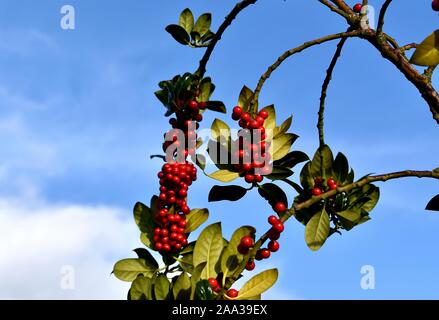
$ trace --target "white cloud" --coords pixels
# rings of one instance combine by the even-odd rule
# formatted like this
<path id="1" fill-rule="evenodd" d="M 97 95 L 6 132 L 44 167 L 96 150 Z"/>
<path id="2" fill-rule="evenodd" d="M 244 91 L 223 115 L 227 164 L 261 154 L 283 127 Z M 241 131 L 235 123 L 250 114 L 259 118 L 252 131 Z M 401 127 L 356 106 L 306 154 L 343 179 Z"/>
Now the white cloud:
<path id="1" fill-rule="evenodd" d="M 109 207 L 70 205 L 49 205 L 41 201 L 32 201 L 31 205 L 21 199 L 0 199 L 0 299 L 124 299 L 129 286 L 110 275 L 114 262 L 124 257 L 135 256 L 129 250 L 139 245 L 138 232 L 129 212 Z M 60 284 L 62 279 L 61 268 L 66 265 L 74 266 L 75 275 L 75 290 L 63 290 Z"/>

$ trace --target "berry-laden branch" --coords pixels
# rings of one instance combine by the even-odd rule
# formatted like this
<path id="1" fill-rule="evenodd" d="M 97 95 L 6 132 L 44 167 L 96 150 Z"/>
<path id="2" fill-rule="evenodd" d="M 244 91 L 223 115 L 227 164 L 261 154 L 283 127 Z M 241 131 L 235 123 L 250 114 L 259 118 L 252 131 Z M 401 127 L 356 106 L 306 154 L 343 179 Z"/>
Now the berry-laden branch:
<path id="1" fill-rule="evenodd" d="M 266 72 L 261 76 L 255 89 L 253 97 L 250 105 L 255 105 L 258 100 L 261 91 L 266 81 L 271 75 L 285 60 L 294 55 L 301 52 L 306 49 L 326 42 L 342 38 L 356 37 L 361 34 L 361 30 L 354 30 L 356 31 L 351 31 L 334 34 L 329 35 L 306 42 L 299 46 L 292 49 L 288 50 L 281 55 L 273 64 L 269 66 Z"/>
<path id="2" fill-rule="evenodd" d="M 428 178 L 439 179 L 439 171 L 427 171 L 406 170 L 397 172 L 365 177 L 355 182 L 321 194 L 301 203 L 295 204 L 279 219 L 274 216 L 270 216 L 267 221 L 273 226 L 259 238 L 248 253 L 247 258 L 236 272 L 228 278 L 224 289 L 228 289 L 236 281 L 239 276 L 246 268 L 246 266 L 254 260 L 261 251 L 260 249 L 267 240 L 275 241 L 279 238 L 279 234 L 284 230 L 284 223 L 287 221 L 299 211 L 309 208 L 320 201 L 325 199 L 329 199 L 339 193 L 345 192 L 365 186 L 374 182 L 385 182 L 391 180 L 408 177 Z"/>
<path id="3" fill-rule="evenodd" d="M 321 148 L 325 145 L 324 136 L 324 121 L 325 103 L 327 95 L 327 90 L 329 86 L 332 76 L 334 70 L 338 60 L 340 58 L 345 42 L 346 44 L 347 38 L 345 37 L 338 42 L 337 48 L 329 66 L 327 70 L 325 79 L 323 83 L 321 92 L 320 101 L 320 105 L 318 115 L 318 122 L 317 126 L 319 133 L 319 144 Z"/>
<path id="4" fill-rule="evenodd" d="M 216 33 L 215 36 L 209 44 L 201 60 L 200 60 L 198 72 L 199 72 L 200 78 L 204 78 L 203 77 L 206 71 L 206 66 L 215 47 L 218 42 L 221 38 L 224 32 L 231 24 L 240 12 L 250 5 L 255 4 L 257 0 L 244 0 L 235 5 L 235 6 L 230 13 L 226 16 L 225 21 L 221 24 Z"/>

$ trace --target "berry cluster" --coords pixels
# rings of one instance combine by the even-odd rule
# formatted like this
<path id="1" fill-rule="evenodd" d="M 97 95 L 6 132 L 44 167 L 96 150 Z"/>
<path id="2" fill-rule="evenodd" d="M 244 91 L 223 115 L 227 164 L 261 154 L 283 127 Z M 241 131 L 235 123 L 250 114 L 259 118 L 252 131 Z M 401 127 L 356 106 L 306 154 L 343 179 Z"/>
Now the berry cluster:
<path id="1" fill-rule="evenodd" d="M 432 9 L 435 11 L 439 11 L 439 0 L 433 0 L 432 3 Z"/>
<path id="2" fill-rule="evenodd" d="M 311 192 L 313 196 L 319 196 L 323 193 L 327 192 L 328 191 L 337 189 L 338 186 L 336 182 L 333 178 L 329 178 L 326 182 L 326 187 L 322 178 L 319 177 L 314 179 L 314 186 Z"/>
<path id="3" fill-rule="evenodd" d="M 269 147 L 269 142 L 265 140 L 267 137 L 264 124 L 269 115 L 266 110 L 262 110 L 253 118 L 250 113 L 244 111 L 240 106 L 236 106 L 233 110 L 232 117 L 233 120 L 238 121 L 239 125 L 242 129 L 238 133 L 237 150 L 234 156 L 238 163 L 235 166 L 247 183 L 259 183 L 263 181 L 263 175 L 269 174 L 271 170 L 267 163 L 270 159 L 270 155 L 268 151 Z"/>
<path id="4" fill-rule="evenodd" d="M 177 163 L 175 162 L 171 164 L 167 163 L 163 165 L 162 169 L 158 174 L 160 181 L 160 191 L 157 214 L 154 218 L 161 227 L 154 228 L 154 246 L 157 251 L 170 252 L 168 251 L 178 252 L 188 243 L 187 236 L 184 231 L 187 223 L 186 216 L 190 211 L 186 201 L 189 186 L 197 179 L 197 169 L 192 163 Z"/>

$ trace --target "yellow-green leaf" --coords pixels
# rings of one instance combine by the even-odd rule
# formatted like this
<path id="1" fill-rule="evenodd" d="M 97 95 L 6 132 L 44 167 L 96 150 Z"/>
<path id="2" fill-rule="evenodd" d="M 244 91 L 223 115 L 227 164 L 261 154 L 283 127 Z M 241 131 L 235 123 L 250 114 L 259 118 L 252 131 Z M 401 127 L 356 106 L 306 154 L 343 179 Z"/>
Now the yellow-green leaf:
<path id="1" fill-rule="evenodd" d="M 170 288 L 170 283 L 168 279 L 164 274 L 160 274 L 154 281 L 154 287 L 155 299 L 158 300 L 167 300 L 169 294 Z"/>
<path id="2" fill-rule="evenodd" d="M 279 136 L 280 136 L 288 131 L 291 126 L 292 122 L 292 116 L 291 116 L 285 120 L 280 126 L 275 128 L 274 131 L 274 135 L 273 137 L 275 138 Z"/>
<path id="3" fill-rule="evenodd" d="M 202 14 L 197 20 L 193 29 L 193 31 L 197 32 L 200 36 L 201 37 L 207 33 L 210 29 L 211 23 L 211 14 L 209 13 L 204 13 L 206 14 Z"/>
<path id="4" fill-rule="evenodd" d="M 194 267 L 193 271 L 191 275 L 191 300 L 194 300 L 196 285 L 200 279 L 202 272 L 205 268 L 207 263 L 205 262 L 204 262 Z"/>
<path id="5" fill-rule="evenodd" d="M 274 131 L 276 127 L 276 115 L 274 105 L 270 105 L 262 109 L 268 112 L 268 118 L 265 120 L 264 125 L 268 138 L 272 138 L 274 135 Z"/>
<path id="6" fill-rule="evenodd" d="M 418 45 L 415 51 L 410 60 L 410 63 L 421 66 L 435 66 L 439 64 L 439 30 L 436 30 L 425 39 L 422 43 Z"/>
<path id="7" fill-rule="evenodd" d="M 180 276 L 177 279 L 173 286 L 173 295 L 175 300 L 189 300 L 191 291 L 191 280 L 187 274 L 186 272 L 182 272 Z"/>
<path id="8" fill-rule="evenodd" d="M 146 246 L 149 248 L 153 249 L 154 248 L 153 241 L 152 242 L 150 235 L 149 237 L 147 233 L 141 233 L 140 238 L 141 242 Z"/>
<path id="9" fill-rule="evenodd" d="M 189 233 L 194 231 L 195 230 L 208 219 L 209 215 L 208 209 L 194 209 L 190 211 L 190 212 L 186 217 L 186 218 L 187 223 L 185 229 L 185 233 Z"/>
<path id="10" fill-rule="evenodd" d="M 277 280 L 278 276 L 278 269 L 271 269 L 264 271 L 253 277 L 248 281 L 244 285 L 239 292 L 237 299 L 240 300 L 245 300 L 254 297 L 258 296 L 273 286 Z"/>
<path id="11" fill-rule="evenodd" d="M 130 289 L 130 296 L 131 300 L 152 300 L 151 295 L 151 291 L 152 283 L 151 279 L 143 276 L 138 276 L 133 282 Z"/>
<path id="12" fill-rule="evenodd" d="M 309 221 L 306 226 L 305 231 L 305 239 L 308 246 L 311 250 L 316 251 L 320 249 L 325 242 L 329 234 L 330 228 L 330 222 L 329 217 L 324 207 L 320 212 L 316 213 Z"/>
<path id="13" fill-rule="evenodd" d="M 206 262 L 206 266 L 203 270 L 201 275 L 201 279 L 207 279 L 211 277 L 216 278 L 217 275 L 216 266 L 221 255 L 224 246 L 223 241 L 222 232 L 220 223 L 215 223 L 207 227 L 202 231 L 197 240 L 194 248 L 193 257 L 193 263 L 195 267 L 202 263 Z"/>
<path id="14" fill-rule="evenodd" d="M 227 170 L 223 169 L 225 170 L 220 170 L 216 171 L 209 175 L 208 176 L 216 180 L 227 183 L 239 178 L 239 174 L 238 172 L 234 172 Z"/>
<path id="15" fill-rule="evenodd" d="M 114 274 L 119 280 L 131 282 L 135 280 L 138 275 L 142 275 L 146 277 L 152 277 L 157 270 L 154 266 L 143 259 L 124 259 L 119 261 L 114 265 L 113 272 Z"/>
<path id="16" fill-rule="evenodd" d="M 187 9 L 183 10 L 179 18 L 179 25 L 185 29 L 188 34 L 189 34 L 192 32 L 194 25 L 194 18 L 192 13 L 190 9 L 189 8 L 185 8 Z"/>
<path id="17" fill-rule="evenodd" d="M 272 141 L 272 157 L 273 161 L 281 159 L 286 156 L 289 152 L 294 141 L 295 137 L 293 134 L 284 134 L 273 140 Z"/>
<path id="18" fill-rule="evenodd" d="M 250 102 L 249 100 L 253 97 L 253 91 L 246 86 L 244 86 L 241 91 L 239 97 L 238 102 L 238 104 L 244 111 L 249 112 Z"/>
<path id="19" fill-rule="evenodd" d="M 230 128 L 226 123 L 219 119 L 215 119 L 211 127 L 212 137 L 215 140 L 221 143 L 222 144 L 227 146 L 231 138 L 231 133 Z"/>

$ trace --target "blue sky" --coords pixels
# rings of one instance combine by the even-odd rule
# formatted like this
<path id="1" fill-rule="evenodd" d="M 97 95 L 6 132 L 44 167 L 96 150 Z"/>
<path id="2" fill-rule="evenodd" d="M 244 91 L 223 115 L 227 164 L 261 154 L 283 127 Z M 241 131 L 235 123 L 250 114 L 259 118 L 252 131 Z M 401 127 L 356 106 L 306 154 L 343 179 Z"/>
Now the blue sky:
<path id="1" fill-rule="evenodd" d="M 147 201 L 158 190 L 156 175 L 161 163 L 148 157 L 160 151 L 160 141 L 167 126 L 163 108 L 153 95 L 159 81 L 196 68 L 203 51 L 177 45 L 164 30 L 165 25 L 177 22 L 179 12 L 188 5 L 196 15 L 213 11 L 213 27 L 217 27 L 234 2 L 200 1 L 99 1 L 95 0 L 61 1 L 0 0 L 0 213 L 0 298 L 124 298 L 128 286 L 109 276 L 114 261 L 131 255 L 130 251 L 140 245 L 130 210 L 136 201 Z M 316 253 L 309 251 L 304 243 L 304 227 L 291 220 L 281 240 L 281 250 L 268 261 L 258 264 L 259 270 L 275 266 L 280 269 L 280 280 L 266 298 L 293 299 L 340 299 L 439 298 L 439 257 L 437 253 L 439 216 L 423 210 L 429 199 L 438 193 L 438 181 L 407 179 L 381 184 L 382 199 L 372 214 L 373 220 L 343 235 L 331 237 L 322 250 Z M 419 94 L 390 63 L 384 61 L 374 48 L 361 40 L 349 39 L 329 91 L 326 120 L 327 140 L 334 152 L 343 151 L 358 175 L 408 169 L 431 169 L 439 166 L 438 129 Z M 224 35 L 207 68 L 217 86 L 214 98 L 233 108 L 243 84 L 254 87 L 259 77 L 280 53 L 307 40 L 346 29 L 344 22 L 316 1 L 260 0 L 258 4 L 247 9 Z M 300 136 L 294 147 L 312 154 L 317 146 L 316 115 L 321 84 L 336 43 L 328 43 L 297 56 L 283 65 L 268 81 L 261 95 L 261 104 L 276 104 L 279 119 L 294 115 L 292 130 Z M 252 223 L 261 231 L 266 228 L 266 217 L 271 214 L 269 206 L 254 193 L 239 203 L 207 204 L 207 190 L 215 183 L 202 176 L 191 190 L 191 208 L 210 206 L 210 222 L 222 220 L 224 232 L 228 237 L 240 225 Z M 416 4 L 396 3 L 390 7 L 385 29 L 402 43 L 419 42 L 436 28 L 438 16 L 431 9 L 428 0 Z M 76 269 L 77 289 L 68 291 L 59 288 L 60 268 L 70 264 Z M 76 29 L 67 31 L 60 28 L 60 8 L 67 3 L 76 8 Z M 362 290 L 360 268 L 372 264 L 376 274 L 376 290 Z M 227 116 L 209 113 L 202 124 L 206 129 L 216 116 L 227 121 Z M 369 1 L 378 8 L 382 1 Z"/>

